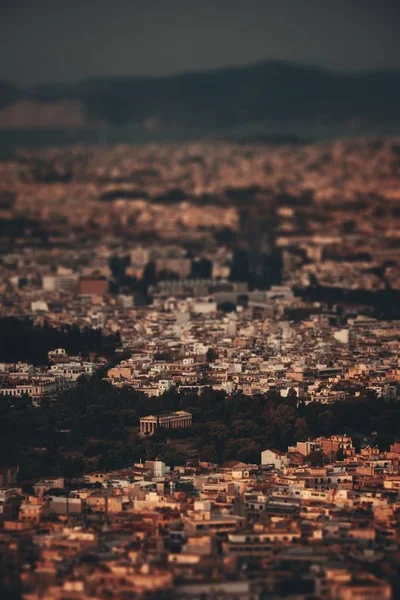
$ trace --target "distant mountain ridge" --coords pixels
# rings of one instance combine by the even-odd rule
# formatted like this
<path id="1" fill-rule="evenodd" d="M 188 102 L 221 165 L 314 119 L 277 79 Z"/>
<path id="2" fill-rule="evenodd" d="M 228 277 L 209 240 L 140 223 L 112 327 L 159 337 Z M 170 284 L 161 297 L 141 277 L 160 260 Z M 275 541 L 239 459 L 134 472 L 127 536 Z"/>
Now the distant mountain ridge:
<path id="1" fill-rule="evenodd" d="M 302 122 L 316 121 L 329 122 L 360 120 L 364 122 L 387 123 L 400 121 L 400 71 L 376 71 L 349 73 L 336 72 L 317 67 L 294 64 L 282 61 L 261 61 L 251 65 L 221 68 L 216 70 L 191 72 L 161 77 L 108 77 L 87 79 L 74 84 L 50 84 L 21 89 L 7 82 L 0 82 L 0 127 L 18 127 L 19 117 L 14 105 L 28 102 L 31 110 L 30 127 L 35 125 L 35 105 L 38 111 L 42 107 L 42 117 L 38 121 L 38 126 L 65 127 L 70 123 L 77 123 L 81 126 L 96 126 L 102 124 L 121 126 L 132 124 L 148 129 L 160 130 L 202 128 L 215 130 L 269 121 Z M 53 107 L 61 103 L 78 110 L 80 116 L 76 119 Z M 48 104 L 53 104 L 52 121 L 47 124 L 43 112 Z M 57 114 L 62 114 L 66 123 L 57 122 Z M 10 110 L 15 122 L 8 124 Z"/>

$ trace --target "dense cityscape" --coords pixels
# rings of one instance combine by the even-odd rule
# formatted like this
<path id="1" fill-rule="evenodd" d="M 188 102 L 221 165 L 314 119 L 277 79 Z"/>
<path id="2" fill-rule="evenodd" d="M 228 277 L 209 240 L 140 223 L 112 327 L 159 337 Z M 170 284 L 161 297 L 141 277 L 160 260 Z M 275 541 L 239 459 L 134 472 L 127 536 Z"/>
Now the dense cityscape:
<path id="1" fill-rule="evenodd" d="M 2 597 L 29 600 L 208 598 L 323 600 L 393 599 L 399 597 L 400 457 L 400 139 L 366 138 L 307 144 L 226 141 L 20 150 L 3 157 L 0 163 L 0 573 Z"/>

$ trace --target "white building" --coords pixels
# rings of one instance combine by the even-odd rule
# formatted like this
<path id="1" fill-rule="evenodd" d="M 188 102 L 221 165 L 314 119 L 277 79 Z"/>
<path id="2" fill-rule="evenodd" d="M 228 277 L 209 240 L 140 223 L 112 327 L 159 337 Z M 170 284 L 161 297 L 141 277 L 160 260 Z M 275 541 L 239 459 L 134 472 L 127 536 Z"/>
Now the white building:
<path id="1" fill-rule="evenodd" d="M 277 470 L 282 470 L 286 466 L 288 466 L 289 462 L 289 458 L 287 454 L 276 449 L 268 449 L 261 452 L 261 465 L 266 466 L 273 466 Z"/>

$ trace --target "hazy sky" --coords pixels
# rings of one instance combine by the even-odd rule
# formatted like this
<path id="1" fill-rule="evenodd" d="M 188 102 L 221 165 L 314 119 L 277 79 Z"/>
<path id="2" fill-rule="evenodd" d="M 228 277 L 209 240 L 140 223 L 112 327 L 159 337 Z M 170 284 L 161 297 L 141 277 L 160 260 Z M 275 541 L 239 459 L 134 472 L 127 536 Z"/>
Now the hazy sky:
<path id="1" fill-rule="evenodd" d="M 265 58 L 280 59 L 315 64 L 338 69 L 400 68 L 400 0 L 140 0 L 0 0 L 0 78 L 23 84 L 51 81 L 71 81 L 94 75 L 167 74 L 189 70 L 214 68 L 222 65 L 247 63 Z"/>

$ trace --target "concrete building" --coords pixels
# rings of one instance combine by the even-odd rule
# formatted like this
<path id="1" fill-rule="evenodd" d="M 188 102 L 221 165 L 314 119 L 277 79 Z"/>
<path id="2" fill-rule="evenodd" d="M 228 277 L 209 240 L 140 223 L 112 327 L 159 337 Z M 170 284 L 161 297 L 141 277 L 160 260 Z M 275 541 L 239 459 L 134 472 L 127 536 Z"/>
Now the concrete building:
<path id="1" fill-rule="evenodd" d="M 107 279 L 104 277 L 81 277 L 79 283 L 79 293 L 83 295 L 98 296 L 103 296 L 107 291 Z"/>
<path id="2" fill-rule="evenodd" d="M 289 459 L 286 453 L 280 451 L 276 449 L 268 449 L 261 452 L 261 465 L 265 466 L 269 465 L 273 466 L 277 470 L 282 470 L 285 465 L 286 467 L 289 463 Z"/>

